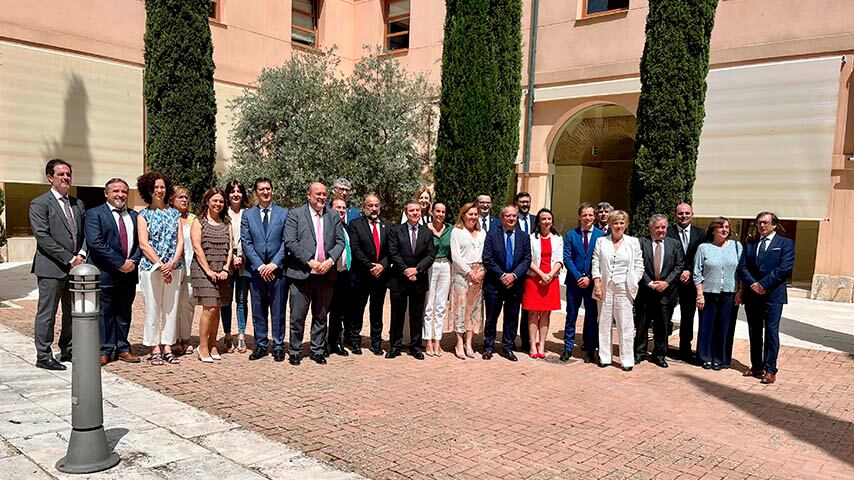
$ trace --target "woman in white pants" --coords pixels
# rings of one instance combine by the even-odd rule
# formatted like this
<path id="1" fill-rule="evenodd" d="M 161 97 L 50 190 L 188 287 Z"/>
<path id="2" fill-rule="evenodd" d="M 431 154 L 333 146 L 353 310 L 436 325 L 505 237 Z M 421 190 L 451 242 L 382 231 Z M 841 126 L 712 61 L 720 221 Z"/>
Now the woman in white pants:
<path id="1" fill-rule="evenodd" d="M 450 244 L 450 238 L 452 227 L 445 222 L 446 214 L 446 205 L 437 201 L 432 207 L 432 221 L 427 225 L 433 235 L 434 244 L 438 247 L 434 262 L 428 271 L 429 287 L 425 309 L 422 335 L 426 342 L 426 356 L 442 356 L 441 341 L 444 331 L 444 327 L 451 283 Z"/>
<path id="2" fill-rule="evenodd" d="M 485 271 L 482 265 L 483 250 L 487 232 L 482 230 L 478 221 L 478 211 L 475 203 L 466 203 L 460 210 L 457 221 L 451 235 L 450 245 L 453 270 L 451 308 L 456 338 L 455 354 L 458 359 L 475 358 L 472 340 L 475 333 L 479 333 L 483 326 L 482 306 L 483 302 L 482 288 Z"/>
<path id="3" fill-rule="evenodd" d="M 139 213 L 137 229 L 139 237 L 139 245 L 144 255 L 139 265 L 139 278 L 145 306 L 146 318 L 143 337 L 143 344 L 152 348 L 149 360 L 152 365 L 163 365 L 164 361 L 173 364 L 179 362 L 171 350 L 177 338 L 178 297 L 184 271 L 183 266 L 184 244 L 183 234 L 180 224 L 181 215 L 177 210 L 167 205 L 167 201 L 172 195 L 172 185 L 168 178 L 158 172 L 148 172 L 137 179 L 138 191 L 148 206 Z"/>
<path id="4" fill-rule="evenodd" d="M 624 234 L 629 219 L 627 213 L 619 209 L 608 215 L 609 234 L 597 240 L 593 254 L 591 271 L 594 282 L 593 296 L 599 303 L 598 329 L 599 333 L 599 367 L 605 367 L 612 362 L 612 323 L 616 323 L 619 340 L 621 364 L 624 371 L 631 371 L 634 365 L 633 345 L 635 333 L 633 313 L 633 303 L 638 291 L 638 282 L 644 271 L 642 252 L 638 239 Z"/>
<path id="5" fill-rule="evenodd" d="M 195 302 L 194 303 L 190 272 L 193 256 L 192 242 L 189 240 L 192 223 L 196 216 L 190 212 L 191 207 L 190 194 L 187 188 L 182 186 L 175 186 L 173 195 L 170 199 L 170 205 L 182 215 L 180 223 L 184 242 L 184 271 L 179 290 L 176 344 L 173 348 L 174 353 L 190 355 L 195 351 L 191 341 Z"/>

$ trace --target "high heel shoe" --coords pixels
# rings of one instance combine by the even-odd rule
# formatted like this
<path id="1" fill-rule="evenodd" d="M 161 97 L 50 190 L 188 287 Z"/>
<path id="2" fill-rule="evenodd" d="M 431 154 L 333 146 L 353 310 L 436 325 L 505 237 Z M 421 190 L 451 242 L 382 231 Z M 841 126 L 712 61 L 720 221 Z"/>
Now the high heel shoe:
<path id="1" fill-rule="evenodd" d="M 545 359 L 546 358 L 544 353 L 537 353 L 537 358 L 541 359 Z"/>
<path id="2" fill-rule="evenodd" d="M 206 357 L 202 357 L 200 353 L 197 349 L 197 355 L 200 361 L 204 363 L 214 363 L 214 359 L 211 357 L 210 356 Z"/>
<path id="3" fill-rule="evenodd" d="M 473 349 L 467 346 L 465 346 L 464 349 L 465 355 L 469 358 L 475 358 L 475 355 Z"/>
<path id="4" fill-rule="evenodd" d="M 459 348 L 455 348 L 454 352 L 456 357 L 460 359 L 461 360 L 465 360 L 466 356 L 466 354 L 464 350 L 463 353 L 461 353 Z"/>
<path id="5" fill-rule="evenodd" d="M 242 334 L 241 335 L 238 339 L 237 351 L 240 353 L 245 353 L 247 349 L 245 341 L 245 339 Z"/>
<path id="6" fill-rule="evenodd" d="M 434 352 L 434 356 L 439 357 L 443 356 L 442 355 L 442 351 L 441 349 Z"/>
<path id="7" fill-rule="evenodd" d="M 218 351 L 217 353 L 211 353 L 210 356 L 213 360 L 218 360 L 216 361 L 222 360 L 222 356 L 221 356 Z"/>
<path id="8" fill-rule="evenodd" d="M 540 356 L 536 353 L 530 353 L 529 351 L 529 357 L 533 359 L 538 359 L 539 357 Z"/>

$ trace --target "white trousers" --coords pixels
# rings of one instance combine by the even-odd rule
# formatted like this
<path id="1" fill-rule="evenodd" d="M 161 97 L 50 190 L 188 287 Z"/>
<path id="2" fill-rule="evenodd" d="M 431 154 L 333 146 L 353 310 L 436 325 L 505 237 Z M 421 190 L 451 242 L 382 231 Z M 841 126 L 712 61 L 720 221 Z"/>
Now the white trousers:
<path id="1" fill-rule="evenodd" d="M 195 302 L 193 296 L 193 291 L 190 277 L 186 273 L 179 288 L 177 331 L 177 341 L 186 340 L 191 339 L 194 316 Z"/>
<path id="2" fill-rule="evenodd" d="M 598 332 L 599 340 L 599 362 L 606 365 L 612 363 L 612 324 L 616 323 L 619 341 L 621 363 L 623 367 L 634 366 L 634 342 L 635 332 L 633 310 L 633 303 L 629 296 L 625 283 L 617 284 L 609 282 L 604 291 L 604 301 L 599 304 Z"/>
<path id="3" fill-rule="evenodd" d="M 442 339 L 451 283 L 451 265 L 447 258 L 441 258 L 436 260 L 428 271 L 429 287 L 425 309 L 422 336 L 424 340 L 440 340 Z"/>
<path id="4" fill-rule="evenodd" d="M 168 285 L 164 280 L 163 276 L 157 269 L 149 271 L 140 271 L 139 276 L 145 307 L 145 323 L 143 337 L 143 346 L 173 345 L 176 341 L 178 328 L 178 301 L 180 288 L 184 274 L 183 269 L 177 269 L 172 271 L 172 280 Z"/>

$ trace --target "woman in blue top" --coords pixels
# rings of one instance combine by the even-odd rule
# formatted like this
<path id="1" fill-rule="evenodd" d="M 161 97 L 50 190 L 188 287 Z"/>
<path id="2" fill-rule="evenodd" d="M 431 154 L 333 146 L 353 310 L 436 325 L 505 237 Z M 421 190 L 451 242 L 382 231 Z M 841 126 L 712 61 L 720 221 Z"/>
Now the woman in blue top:
<path id="1" fill-rule="evenodd" d="M 171 364 L 179 363 L 170 346 L 176 343 L 178 330 L 178 301 L 184 272 L 183 267 L 184 244 L 183 233 L 180 225 L 181 213 L 167 204 L 167 200 L 173 195 L 173 187 L 168 178 L 157 172 L 148 172 L 137 179 L 138 191 L 148 206 L 139 213 L 137 227 L 139 238 L 139 245 L 144 255 L 139 265 L 139 278 L 145 306 L 146 317 L 143 338 L 143 345 L 153 347 L 149 359 L 152 365 L 162 365 L 165 361 Z"/>
<path id="2" fill-rule="evenodd" d="M 731 239 L 730 222 L 726 217 L 716 217 L 709 225 L 706 234 L 706 243 L 699 246 L 695 258 L 693 276 L 697 291 L 697 307 L 700 313 L 697 353 L 703 363 L 703 369 L 720 370 L 727 362 L 726 348 L 728 335 L 731 327 L 731 311 L 733 306 L 741 303 L 742 286 L 737 277 L 736 271 L 742 249 L 737 241 Z"/>

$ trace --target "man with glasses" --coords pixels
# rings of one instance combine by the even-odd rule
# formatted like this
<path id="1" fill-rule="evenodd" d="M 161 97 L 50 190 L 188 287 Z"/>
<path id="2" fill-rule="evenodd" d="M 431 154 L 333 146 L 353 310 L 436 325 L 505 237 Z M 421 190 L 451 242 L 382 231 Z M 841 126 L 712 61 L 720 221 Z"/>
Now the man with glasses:
<path id="1" fill-rule="evenodd" d="M 351 206 L 349 200 L 352 190 L 352 184 L 347 178 L 338 178 L 333 185 L 333 201 L 337 199 L 343 200 L 346 206 L 345 224 L 349 225 L 350 222 L 355 219 L 360 217 L 360 212 L 358 208 Z M 331 201 L 328 207 L 332 209 L 332 203 Z"/>
<path id="2" fill-rule="evenodd" d="M 476 200 L 478 212 L 478 221 L 482 229 L 487 232 L 494 228 L 500 227 L 501 221 L 496 217 L 491 215 L 492 199 L 490 195 L 486 194 L 482 194 L 477 196 Z"/>

